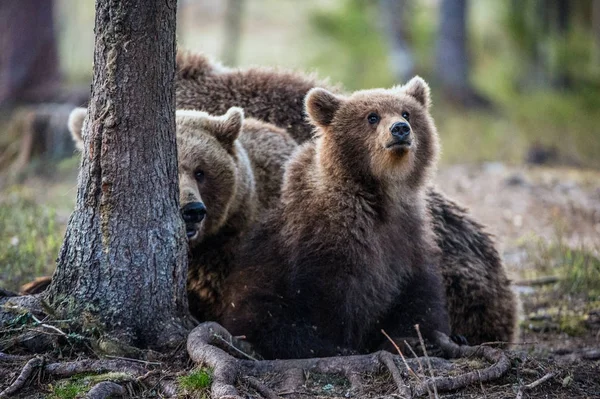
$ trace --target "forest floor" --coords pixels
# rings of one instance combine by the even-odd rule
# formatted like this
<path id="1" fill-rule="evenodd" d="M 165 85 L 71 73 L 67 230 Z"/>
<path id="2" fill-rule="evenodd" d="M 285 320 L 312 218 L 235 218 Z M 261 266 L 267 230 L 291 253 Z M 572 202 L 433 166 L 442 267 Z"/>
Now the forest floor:
<path id="1" fill-rule="evenodd" d="M 600 171 L 551 167 L 508 166 L 498 163 L 440 166 L 437 182 L 447 194 L 465 206 L 497 236 L 507 269 L 522 302 L 520 341 L 509 354 L 511 365 L 505 376 L 498 380 L 472 386 L 453 392 L 439 392 L 440 398 L 591 398 L 600 397 Z M 0 241 L 0 273 L 3 288 L 14 290 L 37 275 L 51 273 L 54 254 L 35 267 L 35 273 L 21 270 L 28 266 L 15 262 L 19 254 L 36 258 L 35 249 L 9 252 L 51 233 L 61 235 L 74 202 L 76 182 L 72 164 L 54 177 L 29 177 L 18 186 L 4 186 L 0 192 Z M 38 372 L 20 393 L 21 397 L 75 398 L 85 394 L 92 384 L 105 379 L 118 379 L 127 389 L 127 395 L 137 397 L 161 397 L 156 383 L 109 374 L 94 378 L 89 374 L 60 380 Z M 283 398 L 344 397 L 394 397 L 395 385 L 386 374 L 362 376 L 366 390 L 361 394 L 351 391 L 347 380 L 340 376 L 308 374 L 306 382 L 298 392 L 278 392 Z M 207 385 L 210 381 L 210 372 L 195 368 L 181 347 L 177 352 L 164 356 L 152 355 L 143 366 L 161 375 L 161 381 L 179 386 L 178 397 L 208 397 Z M 76 345 L 68 346 L 45 355 L 48 362 L 100 357 L 92 350 Z M 8 386 L 23 368 L 24 361 L 4 361 L 0 358 L 0 391 Z M 456 363 L 457 370 L 474 370 L 485 366 L 474 359 L 463 359 Z M 6 331 L 0 331 L 0 352 L 11 352 L 11 342 Z M 62 236 L 46 242 L 44 249 L 55 251 L 61 240 Z M 257 392 L 242 382 L 239 391 L 257 397 Z M 16 210 L 26 212 L 36 213 L 33 221 L 15 214 Z M 545 376 L 549 376 L 533 389 L 522 388 Z M 263 381 L 277 391 L 277 377 Z M 24 236 L 15 223 L 24 223 L 27 232 Z M 13 328 L 30 328 L 25 324 Z M 52 211 L 46 212 L 49 203 Z"/>

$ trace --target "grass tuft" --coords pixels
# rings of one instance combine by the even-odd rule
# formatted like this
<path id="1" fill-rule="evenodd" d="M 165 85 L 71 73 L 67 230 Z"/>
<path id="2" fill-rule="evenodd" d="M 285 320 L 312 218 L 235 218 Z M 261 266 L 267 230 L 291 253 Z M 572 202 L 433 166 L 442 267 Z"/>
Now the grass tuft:
<path id="1" fill-rule="evenodd" d="M 82 396 L 90 389 L 83 381 L 79 379 L 73 379 L 68 381 L 60 383 L 57 385 L 50 385 L 52 399 L 74 399 Z"/>
<path id="2" fill-rule="evenodd" d="M 179 387 L 187 391 L 191 391 L 199 393 L 201 398 L 202 397 L 210 398 L 210 388 L 213 379 L 212 374 L 212 370 L 208 368 L 202 368 L 196 369 L 191 372 L 188 375 L 179 377 L 178 379 Z"/>
<path id="3" fill-rule="evenodd" d="M 32 280 L 36 277 L 51 274 L 54 269 L 54 263 L 60 248 L 62 237 L 62 227 L 56 221 L 56 214 L 53 208 L 39 205 L 28 199 L 19 192 L 13 192 L 0 201 L 0 266 L 0 280 L 3 288 L 17 291 L 22 284 Z"/>

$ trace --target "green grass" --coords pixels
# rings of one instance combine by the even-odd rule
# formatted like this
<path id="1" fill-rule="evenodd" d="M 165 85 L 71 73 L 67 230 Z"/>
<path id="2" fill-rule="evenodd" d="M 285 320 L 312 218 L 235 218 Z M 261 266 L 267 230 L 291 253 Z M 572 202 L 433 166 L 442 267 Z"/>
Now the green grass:
<path id="1" fill-rule="evenodd" d="M 186 391 L 191 392 L 197 393 L 201 398 L 210 398 L 210 387 L 212 383 L 212 370 L 208 368 L 200 368 L 194 370 L 187 375 L 179 377 L 178 381 L 180 388 Z"/>
<path id="2" fill-rule="evenodd" d="M 577 296 L 587 301 L 600 301 L 600 258 L 591 250 L 583 247 L 573 248 L 566 244 L 558 232 L 557 239 L 550 243 L 538 239 L 534 244 L 529 244 L 528 253 L 529 260 L 532 264 L 531 270 L 535 270 L 535 274 L 552 275 L 559 277 L 559 282 L 554 289 L 562 296 Z"/>
<path id="3" fill-rule="evenodd" d="M 74 399 L 83 396 L 90 388 L 80 379 L 73 379 L 65 382 L 59 383 L 56 385 L 50 385 L 51 393 L 50 399 Z"/>
<path id="4" fill-rule="evenodd" d="M 63 229 L 56 221 L 56 214 L 53 208 L 39 205 L 23 196 L 17 189 L 9 192 L 0 199 L 0 278 L 3 288 L 11 290 L 18 290 L 19 286 L 39 276 L 51 274 L 54 269 L 54 264 L 62 241 Z"/>

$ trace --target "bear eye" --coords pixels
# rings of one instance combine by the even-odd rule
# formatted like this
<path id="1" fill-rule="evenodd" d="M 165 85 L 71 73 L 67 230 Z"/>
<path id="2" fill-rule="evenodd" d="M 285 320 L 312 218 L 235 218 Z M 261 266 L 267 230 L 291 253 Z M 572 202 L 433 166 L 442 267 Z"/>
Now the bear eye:
<path id="1" fill-rule="evenodd" d="M 205 176 L 203 171 L 199 170 L 194 173 L 194 176 L 197 182 L 202 183 L 204 180 Z"/>
<path id="2" fill-rule="evenodd" d="M 370 113 L 367 117 L 368 122 L 373 125 L 374 124 L 378 123 L 380 120 L 380 118 L 378 114 L 376 113 Z"/>
<path id="3" fill-rule="evenodd" d="M 406 111 L 402 112 L 402 117 L 407 121 L 409 121 L 409 116 L 411 115 L 407 112 Z"/>

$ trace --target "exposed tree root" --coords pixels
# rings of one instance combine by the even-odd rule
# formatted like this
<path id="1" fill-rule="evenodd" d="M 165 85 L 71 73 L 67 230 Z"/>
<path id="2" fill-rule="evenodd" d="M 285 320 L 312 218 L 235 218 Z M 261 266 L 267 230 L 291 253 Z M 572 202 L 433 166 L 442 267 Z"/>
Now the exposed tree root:
<path id="1" fill-rule="evenodd" d="M 398 389 L 400 396 L 405 397 L 410 397 L 411 394 L 410 387 L 403 379 L 399 369 L 395 362 L 392 354 L 388 352 L 383 351 L 379 353 L 380 361 L 386 366 L 392 377 Z"/>
<path id="2" fill-rule="evenodd" d="M 85 397 L 87 399 L 103 399 L 115 396 L 124 396 L 126 392 L 124 388 L 120 385 L 113 382 L 108 381 L 104 381 L 97 384 L 89 391 Z"/>
<path id="3" fill-rule="evenodd" d="M 57 378 L 64 378 L 83 373 L 97 373 L 118 372 L 131 374 L 133 376 L 137 376 L 144 375 L 147 371 L 143 366 L 137 363 L 123 360 L 96 360 L 88 359 L 79 361 L 51 363 L 45 366 L 43 371 L 47 374 Z"/>
<path id="4" fill-rule="evenodd" d="M 248 384 L 258 392 L 266 399 L 279 399 L 281 398 L 277 395 L 269 388 L 257 379 L 255 377 L 247 376 L 243 378 Z"/>
<path id="5" fill-rule="evenodd" d="M 0 398 L 7 398 L 20 390 L 24 386 L 26 382 L 38 367 L 43 363 L 43 359 L 40 357 L 34 357 L 27 362 L 23 368 L 21 372 L 15 381 L 8 387 L 0 393 Z"/>
<path id="6" fill-rule="evenodd" d="M 458 346 L 443 334 L 438 335 L 439 344 L 444 352 L 453 358 L 468 357 L 480 357 L 493 364 L 487 368 L 452 377 L 437 377 L 428 379 L 422 375 L 423 381 L 411 387 L 405 381 L 397 365 L 401 363 L 401 358 L 388 352 L 377 352 L 372 354 L 323 358 L 255 361 L 235 358 L 217 346 L 224 341 L 233 342 L 232 336 L 221 326 L 214 322 L 206 322 L 195 328 L 188 337 L 187 348 L 189 355 L 194 362 L 211 367 L 213 371 L 213 383 L 211 391 L 213 398 L 241 398 L 234 385 L 239 377 L 259 377 L 269 373 L 284 374 L 293 370 L 301 370 L 326 374 L 340 374 L 346 376 L 358 389 L 357 374 L 374 374 L 386 369 L 390 372 L 402 397 L 413 397 L 422 395 L 430 389 L 445 391 L 461 388 L 473 383 L 489 381 L 501 377 L 510 367 L 509 359 L 503 351 L 487 347 Z M 449 360 L 437 358 L 428 358 L 432 368 L 448 369 Z M 298 388 L 298 378 L 287 378 L 281 389 L 292 392 Z M 266 390 L 247 379 L 259 393 L 269 399 L 276 396 L 270 389 Z M 403 363 L 414 370 L 418 364 L 417 359 L 404 359 Z"/>
<path id="7" fill-rule="evenodd" d="M 30 359 L 30 356 L 15 355 L 7 354 L 0 352 L 0 362 L 5 363 L 7 363 L 22 362 L 27 360 Z"/>
<path id="8" fill-rule="evenodd" d="M 37 368 L 46 376 L 57 378 L 65 378 L 80 374 L 87 373 L 101 374 L 110 372 L 117 373 L 125 373 L 126 376 L 131 376 L 130 381 L 134 381 L 140 383 L 145 380 L 152 380 L 151 384 L 159 386 L 166 396 L 173 396 L 176 392 L 175 388 L 172 384 L 160 382 L 160 372 L 156 370 L 148 371 L 144 365 L 137 362 L 118 359 L 83 360 L 77 361 L 52 363 L 43 365 L 43 358 L 39 357 L 34 357 L 27 362 L 20 374 L 14 382 L 0 394 L 0 398 L 7 398 L 21 390 Z M 115 386 L 99 383 L 91 390 L 86 397 L 95 398 L 102 398 L 107 397 L 111 394 L 115 394 L 119 393 L 122 395 L 126 392 L 118 385 L 122 389 L 117 392 Z M 13 362 L 17 360 L 15 356 L 7 355 L 0 352 L 0 359 L 11 359 Z M 22 361 L 22 356 L 18 359 Z"/>

